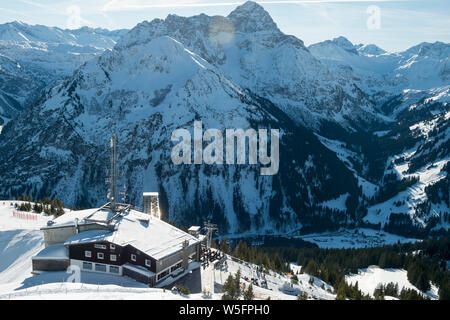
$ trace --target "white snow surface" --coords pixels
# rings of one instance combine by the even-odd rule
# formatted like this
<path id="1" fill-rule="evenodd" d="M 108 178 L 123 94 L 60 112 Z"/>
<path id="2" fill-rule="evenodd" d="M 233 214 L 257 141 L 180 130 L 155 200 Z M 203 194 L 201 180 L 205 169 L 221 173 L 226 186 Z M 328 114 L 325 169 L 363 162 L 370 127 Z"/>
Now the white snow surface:
<path id="1" fill-rule="evenodd" d="M 422 292 L 410 283 L 407 277 L 407 271 L 403 269 L 383 269 L 376 266 L 371 266 L 367 268 L 358 270 L 358 274 L 352 274 L 345 277 L 347 283 L 354 285 L 358 282 L 358 288 L 365 294 L 369 294 L 373 297 L 374 290 L 381 284 L 386 285 L 391 282 L 398 285 L 400 292 L 403 288 L 407 289 L 411 289 L 415 290 L 423 295 L 430 297 L 432 299 L 438 299 L 438 289 L 433 284 L 429 292 Z"/>

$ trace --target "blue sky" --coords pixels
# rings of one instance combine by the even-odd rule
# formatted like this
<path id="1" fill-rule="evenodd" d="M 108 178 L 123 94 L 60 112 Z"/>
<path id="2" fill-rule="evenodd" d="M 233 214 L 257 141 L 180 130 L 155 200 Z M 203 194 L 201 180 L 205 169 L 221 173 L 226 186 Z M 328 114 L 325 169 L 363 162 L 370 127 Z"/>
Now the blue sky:
<path id="1" fill-rule="evenodd" d="M 263 0 L 258 2 L 266 9 L 283 32 L 297 36 L 304 41 L 307 45 L 342 35 L 354 43 L 373 43 L 389 51 L 400 51 L 424 41 L 431 42 L 437 41 L 450 42 L 450 0 L 391 0 L 379 1 L 345 0 Z M 238 5 L 245 1 L 229 0 L 74 0 L 70 1 L 50 0 L 0 0 L 0 23 L 19 20 L 29 24 L 40 24 L 65 28 L 73 28 L 85 25 L 110 29 L 131 28 L 141 21 L 157 18 L 164 18 L 171 13 L 183 16 L 188 16 L 204 13 L 211 15 L 227 15 Z"/>

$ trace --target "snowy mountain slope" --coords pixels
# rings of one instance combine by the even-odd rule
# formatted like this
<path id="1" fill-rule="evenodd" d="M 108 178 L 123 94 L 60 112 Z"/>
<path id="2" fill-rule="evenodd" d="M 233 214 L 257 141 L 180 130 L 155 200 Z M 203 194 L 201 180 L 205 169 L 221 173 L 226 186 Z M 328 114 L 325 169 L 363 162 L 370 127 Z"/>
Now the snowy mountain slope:
<path id="1" fill-rule="evenodd" d="M 20 111 L 26 103 L 26 99 L 31 98 L 33 92 L 35 92 L 39 86 L 39 83 L 35 81 L 32 77 L 17 61 L 0 54 L 0 125 L 4 125 Z"/>
<path id="2" fill-rule="evenodd" d="M 448 215 L 450 211 L 449 190 L 450 130 L 449 126 L 450 112 L 450 106 L 448 102 L 448 87 L 434 90 L 430 95 L 423 91 L 407 91 L 392 100 L 386 107 L 397 109 L 397 123 L 390 128 L 389 132 L 379 137 L 377 142 L 385 155 L 386 159 L 381 185 L 380 192 L 368 210 L 368 214 L 363 220 L 372 223 L 387 226 L 391 232 L 420 235 L 426 230 L 431 231 L 448 230 L 449 226 Z M 413 228 L 405 227 L 406 220 L 412 220 Z"/>
<path id="3" fill-rule="evenodd" d="M 304 227 L 312 230 L 345 225 L 356 219 L 358 207 L 358 186 L 352 175 L 329 150 L 324 147 L 310 131 L 297 126 L 281 111 L 268 101 L 243 90 L 221 74 L 219 70 L 172 38 L 164 36 L 147 42 L 125 47 L 121 46 L 85 63 L 70 80 L 48 92 L 47 96 L 26 117 L 10 122 L 0 137 L 0 164 L 2 175 L 1 193 L 5 195 L 28 192 L 37 197 L 49 192 L 62 198 L 64 202 L 89 206 L 98 205 L 105 201 L 106 191 L 105 183 L 109 140 L 114 123 L 119 134 L 120 166 L 125 171 L 121 183 L 127 183 L 131 203 L 140 205 L 142 192 L 150 188 L 160 192 L 162 208 L 171 219 L 186 224 L 200 223 L 209 217 L 219 224 L 223 233 L 233 233 L 251 230 L 263 233 Z M 216 128 L 223 132 L 228 128 L 280 128 L 280 170 L 276 176 L 260 176 L 260 165 L 174 165 L 169 157 L 174 144 L 169 137 L 176 128 L 184 128 L 192 132 L 195 119 L 201 120 L 204 128 Z M 315 208 L 316 204 L 339 197 L 340 194 L 348 194 L 346 214 L 327 213 L 327 209 Z"/>
<path id="4" fill-rule="evenodd" d="M 359 153 L 348 148 L 346 143 L 338 140 L 334 140 L 328 139 L 319 135 L 316 135 L 319 139 L 323 145 L 336 154 L 336 155 L 342 162 L 354 175 L 357 180 L 362 192 L 365 197 L 370 198 L 374 196 L 379 189 L 377 185 L 369 181 L 364 178 L 364 171 L 365 163 L 367 160 L 362 153 Z M 345 199 L 341 199 L 341 207 L 343 201 L 345 204 Z"/>
<path id="5" fill-rule="evenodd" d="M 29 275 L 31 271 L 31 257 L 39 252 L 44 246 L 43 238 L 39 228 L 45 225 L 49 218 L 39 215 L 37 220 L 25 220 L 17 218 L 12 215 L 14 208 L 12 203 L 20 203 L 20 201 L 0 201 L 0 253 L 1 257 L 0 266 L 0 288 L 9 283 L 21 281 L 25 277 Z"/>
<path id="6" fill-rule="evenodd" d="M 44 86 L 71 75 L 76 68 L 86 61 L 113 47 L 121 36 L 126 33 L 126 30 L 109 31 L 102 29 L 93 29 L 85 27 L 75 30 L 64 30 L 57 28 L 37 25 L 33 26 L 17 21 L 0 25 L 0 126 L 13 117 L 27 105 L 35 100 Z"/>
<path id="7" fill-rule="evenodd" d="M 75 30 L 64 30 L 54 27 L 50 27 L 38 25 L 33 26 L 20 22 L 15 21 L 13 22 L 0 25 L 0 53 L 8 57 L 12 57 L 26 68 L 37 73 L 43 73 L 47 76 L 54 77 L 69 76 L 79 66 L 86 61 L 113 47 L 120 38 L 127 30 L 110 31 L 102 29 L 94 29 L 86 27 Z"/>
<path id="8" fill-rule="evenodd" d="M 257 285 L 252 285 L 256 296 L 265 299 L 270 296 L 271 299 L 282 300 L 292 300 L 297 299 L 298 294 L 302 292 L 307 294 L 309 300 L 334 300 L 336 296 L 334 293 L 334 288 L 328 284 L 317 278 L 305 273 L 297 275 L 298 280 L 297 284 L 291 285 L 291 275 L 279 274 L 269 270 L 264 274 L 257 272 L 258 266 L 254 264 L 243 261 L 227 255 L 226 260 L 226 266 L 223 266 L 214 272 L 214 280 L 216 284 L 222 285 L 226 280 L 230 272 L 233 276 L 239 269 L 241 272 L 241 281 L 248 287 L 252 278 L 256 279 L 259 285 L 263 280 L 267 282 L 267 289 Z M 310 284 L 310 279 L 314 280 Z"/>
<path id="9" fill-rule="evenodd" d="M 386 116 L 386 123 L 381 125 L 368 137 L 360 133 L 352 136 L 343 134 L 330 125 L 320 132 L 322 142 L 340 158 L 362 183 L 363 188 L 369 186 L 372 193 L 364 192 L 368 200 L 367 216 L 362 220 L 391 232 L 421 237 L 430 232 L 444 232 L 449 229 L 446 214 L 449 210 L 448 193 L 448 173 L 446 166 L 450 156 L 448 145 L 449 141 L 448 122 L 449 103 L 448 70 L 449 45 L 438 42 L 433 44 L 423 43 L 403 52 L 395 53 L 387 53 L 375 46 L 369 46 L 354 45 L 342 36 L 335 39 L 310 46 L 310 51 L 333 71 L 356 80 L 365 91 L 371 93 L 379 111 Z"/>
<path id="10" fill-rule="evenodd" d="M 374 111 L 372 102 L 356 85 L 354 81 L 332 72 L 312 55 L 300 40 L 293 36 L 282 34 L 268 13 L 258 4 L 248 1 L 231 12 L 227 17 L 200 15 L 186 18 L 170 14 L 165 20 L 156 19 L 150 22 L 142 22 L 117 44 L 118 48 L 149 41 L 154 38 L 166 35 L 176 39 L 220 69 L 222 73 L 237 84 L 273 102 L 298 123 L 318 129 L 321 119 L 327 119 L 349 127 L 357 123 L 371 125 L 375 122 L 382 121 Z"/>
<path id="11" fill-rule="evenodd" d="M 384 98 L 388 97 L 385 93 L 397 94 L 406 89 L 425 90 L 448 85 L 450 72 L 449 66 L 450 44 L 440 42 L 430 43 L 422 43 L 403 52 L 389 53 L 373 45 L 354 45 L 344 37 L 340 37 L 309 46 L 308 48 L 312 54 L 336 73 L 340 73 L 355 80 L 362 89 L 368 93 L 380 95 L 379 99 L 383 102 Z"/>
<path id="12" fill-rule="evenodd" d="M 112 47 L 121 36 L 126 33 L 126 30 L 121 30 L 111 31 L 99 28 L 95 29 L 87 27 L 83 27 L 79 29 L 72 30 L 66 29 L 62 29 L 55 27 L 49 27 L 42 25 L 35 25 L 33 26 L 19 21 L 15 21 L 0 25 L 0 37 L 1 41 L 19 43 L 53 43 L 68 44 L 78 46 L 88 46 L 107 49 Z"/>
<path id="13" fill-rule="evenodd" d="M 141 190 L 161 190 L 164 210 L 176 220 L 190 224 L 200 222 L 206 217 L 217 219 L 225 232 L 283 232 L 289 229 L 307 232 L 331 230 L 358 222 L 377 227 L 381 219 L 390 232 L 401 233 L 404 224 L 417 223 L 428 231 L 447 230 L 444 213 L 448 211 L 448 177 L 444 161 L 448 160 L 448 85 L 445 79 L 448 62 L 448 45 L 440 43 L 419 45 L 401 53 L 388 53 L 373 45 L 354 45 L 342 37 L 306 48 L 301 40 L 282 33 L 267 12 L 256 3 L 248 2 L 234 10 L 227 17 L 200 15 L 186 18 L 174 15 L 139 24 L 119 40 L 123 31 L 111 32 L 100 29 L 63 30 L 17 23 L 1 25 L 0 51 L 17 52 L 14 59 L 3 56 L 0 78 L 0 108 L 6 122 L 31 99 L 27 94 L 52 83 L 23 117 L 3 128 L 0 137 L 0 193 L 7 197 L 30 191 L 34 196 L 59 195 L 68 203 L 89 206 L 100 204 L 104 201 L 108 138 L 115 122 L 123 149 L 121 156 L 126 175 L 120 181 L 131 186 L 130 200 L 139 206 Z M 204 128 L 257 127 L 282 129 L 280 173 L 274 177 L 260 177 L 258 166 L 227 168 L 203 166 L 173 167 L 170 161 L 170 133 L 179 126 L 192 130 L 194 120 L 202 120 Z M 408 167 L 406 176 L 397 175 L 393 167 Z M 390 222 L 390 211 L 403 215 L 399 221 Z M 404 227 L 407 236 L 422 237 L 424 230 L 412 233 Z M 14 84 L 28 78 L 32 80 L 23 89 Z M 84 63 L 65 83 L 60 79 L 70 76 L 78 65 Z M 393 208 L 400 202 L 409 203 L 399 210 Z M 409 180 L 420 175 L 418 186 Z M 408 201 L 413 191 L 419 201 Z M 440 179 L 427 180 L 428 173 Z M 103 52 L 115 43 L 114 50 Z"/>

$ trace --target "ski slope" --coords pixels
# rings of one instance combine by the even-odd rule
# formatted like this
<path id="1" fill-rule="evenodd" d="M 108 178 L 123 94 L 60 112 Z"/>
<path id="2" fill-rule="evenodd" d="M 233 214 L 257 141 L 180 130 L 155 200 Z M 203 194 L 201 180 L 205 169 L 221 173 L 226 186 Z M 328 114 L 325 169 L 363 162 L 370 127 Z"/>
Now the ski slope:
<path id="1" fill-rule="evenodd" d="M 19 201 L 0 201 L 0 292 L 3 291 L 2 288 L 13 288 L 18 285 L 28 277 L 31 276 L 31 257 L 35 255 L 44 248 L 43 236 L 39 228 L 45 225 L 50 218 L 39 214 L 37 220 L 26 220 L 15 217 L 13 217 L 14 203 L 22 203 Z"/>

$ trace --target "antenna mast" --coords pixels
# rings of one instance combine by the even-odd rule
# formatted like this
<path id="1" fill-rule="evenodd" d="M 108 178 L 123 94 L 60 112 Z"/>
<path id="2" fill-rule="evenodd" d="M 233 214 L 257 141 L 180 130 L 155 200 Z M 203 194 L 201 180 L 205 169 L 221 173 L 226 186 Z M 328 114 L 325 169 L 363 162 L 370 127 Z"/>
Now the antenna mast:
<path id="1" fill-rule="evenodd" d="M 117 203 L 117 193 L 118 195 L 117 188 L 117 137 L 115 133 L 113 133 L 111 139 L 110 144 L 111 142 L 111 153 L 110 160 L 111 164 L 110 181 L 110 189 L 109 198 L 111 202 L 111 207 L 113 211 L 115 211 Z"/>

